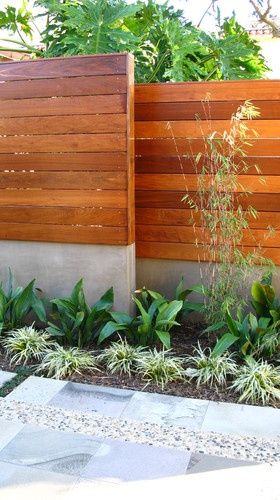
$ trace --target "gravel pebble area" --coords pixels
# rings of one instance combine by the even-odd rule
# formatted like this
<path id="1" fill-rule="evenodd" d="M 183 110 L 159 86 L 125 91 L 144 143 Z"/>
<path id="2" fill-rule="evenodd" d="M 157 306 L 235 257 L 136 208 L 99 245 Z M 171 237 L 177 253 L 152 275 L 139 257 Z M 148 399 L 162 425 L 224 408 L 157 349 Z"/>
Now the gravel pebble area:
<path id="1" fill-rule="evenodd" d="M 94 436 L 121 440 L 164 447 L 178 448 L 182 450 L 189 450 L 193 452 L 247 460 L 260 463 L 271 463 L 280 461 L 280 439 L 265 439 L 254 437 L 246 437 L 235 435 L 225 435 L 212 432 L 208 433 L 187 430 L 186 428 L 129 420 L 118 419 L 97 414 L 82 413 L 77 411 L 25 403 L 23 402 L 1 400 L 0 405 L 0 417 L 9 421 L 17 420 L 25 424 L 33 424 L 51 429 L 79 433 Z"/>

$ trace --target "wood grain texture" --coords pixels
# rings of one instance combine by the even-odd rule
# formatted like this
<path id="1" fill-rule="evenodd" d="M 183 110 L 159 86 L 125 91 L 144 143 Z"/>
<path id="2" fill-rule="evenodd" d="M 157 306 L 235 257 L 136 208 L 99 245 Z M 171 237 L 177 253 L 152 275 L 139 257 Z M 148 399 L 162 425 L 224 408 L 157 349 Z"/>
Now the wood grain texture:
<path id="1" fill-rule="evenodd" d="M 96 115 L 92 115 L 78 115 L 73 118 L 73 116 L 57 116 L 55 120 L 52 116 L 47 116 L 18 118 L 0 118 L 0 133 L 6 136 L 23 135 L 36 135 L 73 134 L 89 134 L 112 133 L 126 133 L 126 114 L 106 114 Z"/>
<path id="2" fill-rule="evenodd" d="M 87 56 L 20 62 L 4 63 L 0 65 L 0 239 L 116 245 L 126 245 L 134 242 L 134 187 L 133 110 L 133 60 L 128 54 L 113 54 L 102 56 Z"/>
<path id="3" fill-rule="evenodd" d="M 201 227 L 202 221 L 199 213 L 193 213 L 182 200 L 186 193 L 197 201 L 197 176 L 205 164 L 207 151 L 202 138 L 216 131 L 221 134 L 228 129 L 231 116 L 244 101 L 249 99 L 259 108 L 260 116 L 255 120 L 246 122 L 247 126 L 257 132 L 257 137 L 252 130 L 248 135 L 250 144 L 246 147 L 248 171 L 240 176 L 235 196 L 235 206 L 242 205 L 245 210 L 251 205 L 259 211 L 258 218 L 249 217 L 250 231 L 244 231 L 243 246 L 245 252 L 253 249 L 256 245 L 261 244 L 264 248 L 266 256 L 274 259 L 275 263 L 280 263 L 280 238 L 279 234 L 280 188 L 280 90 L 279 81 L 225 81 L 223 82 L 196 82 L 137 85 L 135 90 L 136 142 L 136 216 L 137 256 L 144 258 L 154 258 L 188 260 L 208 260 L 201 245 L 196 246 L 196 242 L 205 241 L 205 234 Z M 199 163 L 195 164 L 196 153 L 203 153 Z M 241 195 L 242 191 L 250 191 L 248 196 Z M 274 228 L 274 235 L 269 230 L 270 226 Z M 236 158 L 237 163 L 243 159 Z"/>
<path id="4" fill-rule="evenodd" d="M 61 97 L 51 98 L 21 99 L 5 100 L 1 102 L 0 111 L 0 118 L 7 117 L 48 116 L 56 116 L 90 114 L 101 114 L 126 113 L 126 94 L 102 95 L 87 96 Z"/>
<path id="5" fill-rule="evenodd" d="M 0 81 L 11 81 L 37 79 L 61 78 L 65 78 L 81 76 L 126 74 L 126 64 L 127 54 L 108 54 L 106 55 L 74 56 L 75 57 L 62 57 L 50 59 L 41 59 L 16 62 L 2 62 L 0 68 Z"/>
<path id="6" fill-rule="evenodd" d="M 37 80 L 5 81 L 1 82 L 0 100 L 11 99 L 20 99 L 48 97 L 87 95 L 104 94 L 126 94 L 126 74 L 123 75 L 91 76 L 84 76 L 72 78 L 58 78 Z"/>

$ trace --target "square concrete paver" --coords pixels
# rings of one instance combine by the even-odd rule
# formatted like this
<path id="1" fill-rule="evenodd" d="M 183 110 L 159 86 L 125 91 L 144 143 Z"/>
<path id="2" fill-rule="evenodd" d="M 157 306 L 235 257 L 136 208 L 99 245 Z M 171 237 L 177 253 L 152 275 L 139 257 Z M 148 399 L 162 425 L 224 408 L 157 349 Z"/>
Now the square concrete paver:
<path id="1" fill-rule="evenodd" d="M 0 388 L 7 382 L 13 379 L 16 375 L 16 373 L 0 370 Z"/>
<path id="2" fill-rule="evenodd" d="M 226 457 L 195 453 L 193 453 L 190 459 L 187 471 L 188 474 L 206 472 L 213 471 L 246 466 L 250 466 L 254 465 L 254 462 L 245 461 L 241 460 L 226 458 Z"/>
<path id="3" fill-rule="evenodd" d="M 83 411 L 96 412 L 106 416 L 119 417 L 130 401 L 134 393 L 131 391 L 96 386 L 94 385 L 68 382 L 62 389 L 49 403 L 51 405 L 72 410 Z"/>
<path id="4" fill-rule="evenodd" d="M 280 437 L 280 410 L 269 407 L 261 407 L 239 404 L 210 402 L 203 423 L 201 431 L 206 432 L 212 431 L 224 434 L 249 435 L 259 437 L 265 437 L 269 438 L 274 437 Z"/>
<path id="5" fill-rule="evenodd" d="M 2 450 L 19 432 L 24 428 L 24 424 L 18 421 L 8 421 L 2 418 L 0 418 L 0 450 Z"/>
<path id="6" fill-rule="evenodd" d="M 66 493 L 75 484 L 76 479 L 72 476 L 45 471 L 24 466 L 21 466 L 0 461 L 0 497 L 6 500 L 13 499 L 32 499 L 49 500 L 55 498 L 61 498 L 61 494 Z"/>
<path id="7" fill-rule="evenodd" d="M 40 428 L 36 426 L 27 425 L 0 452 L 0 461 L 10 462 L 19 465 L 30 466 L 54 472 L 79 476 L 85 466 L 97 451 L 101 445 L 102 440 L 79 434 L 63 432 Z"/>
<path id="8" fill-rule="evenodd" d="M 175 449 L 161 448 L 153 446 L 124 442 L 110 440 L 106 440 L 86 466 L 82 473 L 83 478 L 90 479 L 114 482 L 148 480 L 185 474 L 189 463 L 191 453 Z"/>
<path id="9" fill-rule="evenodd" d="M 165 424 L 185 427 L 191 430 L 200 430 L 209 402 L 204 400 L 198 400 L 179 397 L 148 393 L 142 393 L 136 392 L 131 401 L 122 414 L 122 418 L 127 418 L 134 419 L 161 424 Z"/>
<path id="10" fill-rule="evenodd" d="M 42 404 L 46 404 L 68 383 L 64 381 L 45 378 L 41 377 L 31 376 L 25 380 L 8 395 L 6 397 L 7 400 L 12 400 L 21 401 L 29 403 Z"/>

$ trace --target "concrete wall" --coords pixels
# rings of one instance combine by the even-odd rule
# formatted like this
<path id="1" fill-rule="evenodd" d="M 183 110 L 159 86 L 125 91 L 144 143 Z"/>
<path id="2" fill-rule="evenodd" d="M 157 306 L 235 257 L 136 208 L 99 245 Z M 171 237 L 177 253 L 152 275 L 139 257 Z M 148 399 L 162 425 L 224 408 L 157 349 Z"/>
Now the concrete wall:
<path id="1" fill-rule="evenodd" d="M 163 293 L 170 298 L 174 297 L 174 291 L 180 280 L 183 276 L 186 287 L 188 287 L 203 281 L 202 277 L 209 276 L 210 266 L 208 263 L 201 263 L 190 261 L 169 260 L 159 259 L 150 259 L 138 258 L 136 262 L 136 281 L 137 287 L 145 286 Z M 275 269 L 274 278 L 274 285 L 278 294 L 280 295 L 280 284 L 279 267 Z M 252 277 L 248 279 L 260 279 L 263 271 L 259 268 L 255 268 Z M 250 282 L 248 282 L 248 287 L 250 286 Z"/>
<path id="2" fill-rule="evenodd" d="M 0 259 L 1 265 L 0 280 L 6 282 L 8 266 L 12 269 L 17 283 L 23 285 L 32 279 L 36 277 L 36 285 L 43 290 L 45 295 L 49 297 L 60 297 L 69 295 L 74 285 L 81 277 L 85 277 L 85 289 L 89 303 L 93 304 L 109 288 L 113 285 L 115 293 L 115 309 L 129 311 L 131 307 L 130 293 L 135 289 L 135 250 L 134 245 L 124 246 L 90 245 L 11 241 L 0 241 Z"/>

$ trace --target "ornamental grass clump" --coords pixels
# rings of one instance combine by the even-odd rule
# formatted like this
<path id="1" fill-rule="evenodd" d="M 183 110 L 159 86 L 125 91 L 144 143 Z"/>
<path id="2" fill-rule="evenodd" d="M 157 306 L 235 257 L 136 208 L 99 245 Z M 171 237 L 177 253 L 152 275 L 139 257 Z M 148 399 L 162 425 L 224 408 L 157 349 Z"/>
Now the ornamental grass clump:
<path id="1" fill-rule="evenodd" d="M 6 351 L 7 355 L 11 356 L 10 364 L 22 364 L 24 365 L 31 360 L 39 360 L 47 350 L 51 348 L 53 344 L 50 336 L 46 331 L 40 330 L 36 330 L 33 325 L 29 326 L 25 326 L 16 330 L 11 331 L 8 333 L 8 337 L 3 340 L 2 343 Z"/>
<path id="2" fill-rule="evenodd" d="M 210 348 L 202 349 L 198 342 L 198 346 L 194 350 L 194 355 L 186 357 L 186 360 L 191 366 L 186 369 L 186 376 L 191 379 L 196 379 L 198 388 L 202 383 L 212 387 L 214 384 L 220 386 L 225 386 L 229 376 L 235 375 L 237 371 L 237 365 L 232 355 L 227 353 L 227 352 L 220 355 L 214 355 Z"/>
<path id="3" fill-rule="evenodd" d="M 99 371 L 98 366 L 98 362 L 92 353 L 81 350 L 77 347 L 65 348 L 57 344 L 53 350 L 46 352 L 40 364 L 37 369 L 37 372 L 43 372 L 47 374 L 45 376 L 60 379 L 75 374 L 81 374 L 86 371 Z"/>
<path id="4" fill-rule="evenodd" d="M 137 363 L 142 353 L 143 355 L 144 348 L 140 346 L 136 347 L 129 344 L 126 339 L 121 339 L 117 342 L 112 342 L 110 346 L 103 351 L 98 357 L 98 358 L 106 367 L 111 373 L 119 373 L 126 374 L 131 376 L 132 372 L 136 370 Z"/>
<path id="5" fill-rule="evenodd" d="M 251 357 L 248 357 L 245 362 L 245 365 L 240 368 L 234 381 L 231 386 L 234 391 L 240 394 L 239 402 L 247 402 L 256 403 L 260 402 L 264 405 L 270 402 L 280 401 L 280 371 L 279 367 L 276 367 L 264 360 L 257 361 Z"/>
<path id="6" fill-rule="evenodd" d="M 144 380 L 147 380 L 147 384 L 154 382 L 163 389 L 167 383 L 183 380 L 185 371 L 184 369 L 183 360 L 179 357 L 172 355 L 172 350 L 166 350 L 158 351 L 155 347 L 153 350 L 139 357 L 137 364 L 137 372 L 142 376 Z"/>

